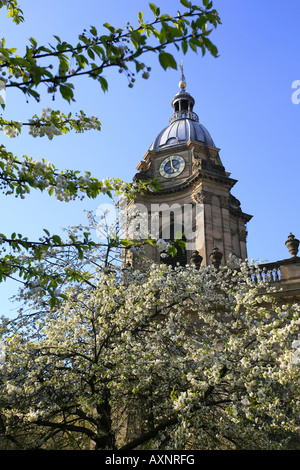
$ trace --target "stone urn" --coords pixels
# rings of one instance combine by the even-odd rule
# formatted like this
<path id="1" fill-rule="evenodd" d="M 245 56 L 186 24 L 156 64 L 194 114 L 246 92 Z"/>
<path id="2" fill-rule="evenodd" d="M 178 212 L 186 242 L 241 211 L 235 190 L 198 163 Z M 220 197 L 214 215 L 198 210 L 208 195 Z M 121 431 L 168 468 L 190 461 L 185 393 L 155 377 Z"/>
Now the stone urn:
<path id="1" fill-rule="evenodd" d="M 198 270 L 199 270 L 203 259 L 202 257 L 196 249 L 192 254 L 190 260 L 190 264 Z"/>
<path id="2" fill-rule="evenodd" d="M 221 263 L 221 262 L 223 255 L 216 246 L 214 248 L 211 254 L 210 253 L 210 258 L 214 267 L 217 269 L 220 267 Z"/>
<path id="3" fill-rule="evenodd" d="M 293 257 L 297 256 L 299 245 L 299 240 L 295 238 L 295 237 L 291 232 L 289 236 L 288 235 L 288 239 L 285 243 L 292 257 Z"/>

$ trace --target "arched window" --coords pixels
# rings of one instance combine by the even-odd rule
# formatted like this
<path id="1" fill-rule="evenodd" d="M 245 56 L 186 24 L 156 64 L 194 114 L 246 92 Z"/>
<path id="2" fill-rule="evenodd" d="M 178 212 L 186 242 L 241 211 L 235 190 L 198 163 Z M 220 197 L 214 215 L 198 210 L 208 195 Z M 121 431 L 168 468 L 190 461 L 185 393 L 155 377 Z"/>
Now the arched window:
<path id="1" fill-rule="evenodd" d="M 177 252 L 175 256 L 169 255 L 165 257 L 161 257 L 161 262 L 164 264 L 171 265 L 169 266 L 175 267 L 179 264 L 181 266 L 185 266 L 187 263 L 187 254 L 186 250 L 182 251 L 182 248 L 175 243 L 175 247 L 177 248 Z M 174 230 L 174 226 L 173 222 L 170 226 L 170 237 L 167 241 L 166 239 L 165 241 L 173 243 L 175 239 Z M 183 234 L 181 238 L 184 242 L 186 239 Z"/>

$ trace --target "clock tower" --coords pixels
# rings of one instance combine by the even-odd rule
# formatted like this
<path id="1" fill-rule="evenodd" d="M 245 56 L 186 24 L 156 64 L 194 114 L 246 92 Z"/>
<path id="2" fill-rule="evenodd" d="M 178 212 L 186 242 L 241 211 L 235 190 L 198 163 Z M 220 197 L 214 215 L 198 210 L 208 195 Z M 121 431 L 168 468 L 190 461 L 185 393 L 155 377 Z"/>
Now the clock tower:
<path id="1" fill-rule="evenodd" d="M 230 178 L 230 173 L 226 172 L 219 155 L 220 149 L 216 147 L 209 132 L 199 121 L 198 115 L 194 111 L 194 98 L 186 91 L 186 81 L 181 67 L 182 74 L 178 92 L 171 101 L 173 112 L 169 119 L 169 125 L 159 133 L 137 167 L 138 172 L 133 179 L 146 181 L 155 178 L 159 180 L 160 187 L 158 191 L 149 191 L 136 199 L 133 204 L 144 214 L 148 231 L 153 238 L 169 241 L 184 239 L 186 243 L 186 250 L 184 254 L 179 248 L 175 258 L 163 255 L 159 249 L 149 248 L 148 256 L 156 262 L 163 262 L 174 265 L 178 262 L 183 265 L 192 262 L 196 259 L 203 264 L 226 264 L 231 254 L 243 259 L 247 258 L 246 237 L 246 224 L 253 217 L 241 211 L 240 202 L 230 193 L 237 180 Z"/>

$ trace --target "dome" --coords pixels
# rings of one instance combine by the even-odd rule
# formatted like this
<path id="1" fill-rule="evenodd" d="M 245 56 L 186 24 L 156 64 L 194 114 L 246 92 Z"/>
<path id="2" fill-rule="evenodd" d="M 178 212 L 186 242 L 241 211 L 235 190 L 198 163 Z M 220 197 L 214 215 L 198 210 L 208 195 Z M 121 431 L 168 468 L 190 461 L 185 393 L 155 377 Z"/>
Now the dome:
<path id="1" fill-rule="evenodd" d="M 192 140 L 201 142 L 205 145 L 215 147 L 215 145 L 207 129 L 203 125 L 199 123 L 199 119 L 197 115 L 193 110 L 194 104 L 195 103 L 194 99 L 186 90 L 186 83 L 183 77 L 179 84 L 180 90 L 174 97 L 171 103 L 174 111 L 169 120 L 169 125 L 161 131 L 151 145 L 149 150 L 156 151 L 162 150 L 171 147 L 180 145 L 188 142 Z"/>
<path id="2" fill-rule="evenodd" d="M 205 145 L 215 147 L 215 145 L 209 133 L 205 127 L 198 122 L 193 120 L 189 118 L 182 118 L 172 122 L 170 125 L 161 131 L 151 145 L 149 150 L 157 151 L 168 148 L 173 146 L 177 146 L 187 142 L 191 140 L 196 141 L 200 141 Z"/>

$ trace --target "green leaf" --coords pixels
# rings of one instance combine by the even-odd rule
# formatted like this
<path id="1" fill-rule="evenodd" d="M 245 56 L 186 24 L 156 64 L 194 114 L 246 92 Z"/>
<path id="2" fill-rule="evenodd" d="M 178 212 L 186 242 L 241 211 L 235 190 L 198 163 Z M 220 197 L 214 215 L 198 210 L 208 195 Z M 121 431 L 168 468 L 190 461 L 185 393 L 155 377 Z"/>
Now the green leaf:
<path id="1" fill-rule="evenodd" d="M 105 78 L 101 76 L 99 76 L 98 79 L 99 83 L 100 81 L 101 87 L 104 92 L 107 91 L 108 87 L 108 84 Z"/>
<path id="2" fill-rule="evenodd" d="M 57 235 L 53 235 L 52 238 L 53 243 L 56 244 L 61 245 L 62 243 L 62 242 L 61 238 Z"/>
<path id="3" fill-rule="evenodd" d="M 91 34 L 95 36 L 97 36 L 97 30 L 93 25 L 90 30 Z"/>
<path id="4" fill-rule="evenodd" d="M 27 92 L 29 94 L 32 96 L 38 101 L 40 97 L 39 93 L 32 89 L 28 89 Z"/>
<path id="5" fill-rule="evenodd" d="M 132 241 L 131 241 L 124 239 L 122 241 L 121 239 L 121 244 L 126 247 L 128 247 L 132 246 Z"/>
<path id="6" fill-rule="evenodd" d="M 199 40 L 198 40 L 195 38 L 191 38 L 189 41 L 189 45 L 191 49 L 195 52 L 197 52 L 197 48 L 199 45 Z"/>
<path id="7" fill-rule="evenodd" d="M 32 37 L 31 36 L 29 40 L 34 47 L 37 47 L 37 41 Z"/>
<path id="8" fill-rule="evenodd" d="M 144 244 L 150 245 L 151 246 L 155 248 L 156 244 L 156 240 L 150 239 L 146 239 L 145 241 L 144 239 Z"/>
<path id="9" fill-rule="evenodd" d="M 107 28 L 111 33 L 114 33 L 115 32 L 115 28 L 108 23 L 106 23 L 102 25 Z"/>
<path id="10" fill-rule="evenodd" d="M 206 47 L 208 50 L 213 56 L 213 57 L 217 57 L 218 55 L 218 50 L 216 46 L 206 37 L 203 37 L 203 42 Z"/>
<path id="11" fill-rule="evenodd" d="M 95 45 L 93 47 L 93 51 L 100 57 L 102 56 L 103 57 L 105 56 L 103 48 L 99 47 L 101 46 Z"/>
<path id="12" fill-rule="evenodd" d="M 149 4 L 149 5 L 152 11 L 156 17 L 159 16 L 160 12 L 160 8 L 155 5 L 156 4 L 150 3 Z"/>
<path id="13" fill-rule="evenodd" d="M 70 101 L 74 101 L 74 95 L 72 89 L 71 90 L 70 86 L 64 85 L 60 85 L 60 92 L 63 98 L 66 99 L 70 104 Z"/>
<path id="14" fill-rule="evenodd" d="M 180 3 L 184 6 L 188 8 L 191 8 L 192 7 L 192 3 L 190 1 L 186 0 L 180 0 Z"/>
<path id="15" fill-rule="evenodd" d="M 89 56 L 92 60 L 95 60 L 95 56 L 94 52 L 90 49 L 88 49 L 87 52 Z"/>
<path id="16" fill-rule="evenodd" d="M 138 14 L 138 18 L 141 24 L 142 22 L 143 24 L 143 13 L 141 10 Z"/>
<path id="17" fill-rule="evenodd" d="M 188 44 L 186 40 L 183 40 L 181 43 L 182 50 L 185 55 L 188 49 Z"/>
<path id="18" fill-rule="evenodd" d="M 137 50 L 140 44 L 145 44 L 145 36 L 140 33 L 136 30 L 134 30 L 130 32 L 131 39 L 132 43 Z"/>
<path id="19" fill-rule="evenodd" d="M 167 251 L 167 253 L 173 257 L 177 254 L 177 250 L 175 246 L 173 245 L 169 246 L 169 247 Z"/>
<path id="20" fill-rule="evenodd" d="M 169 53 L 162 51 L 159 55 L 159 61 L 161 65 L 164 69 L 165 70 L 168 68 L 172 68 L 176 70 L 177 70 L 177 64 L 173 56 Z"/>

